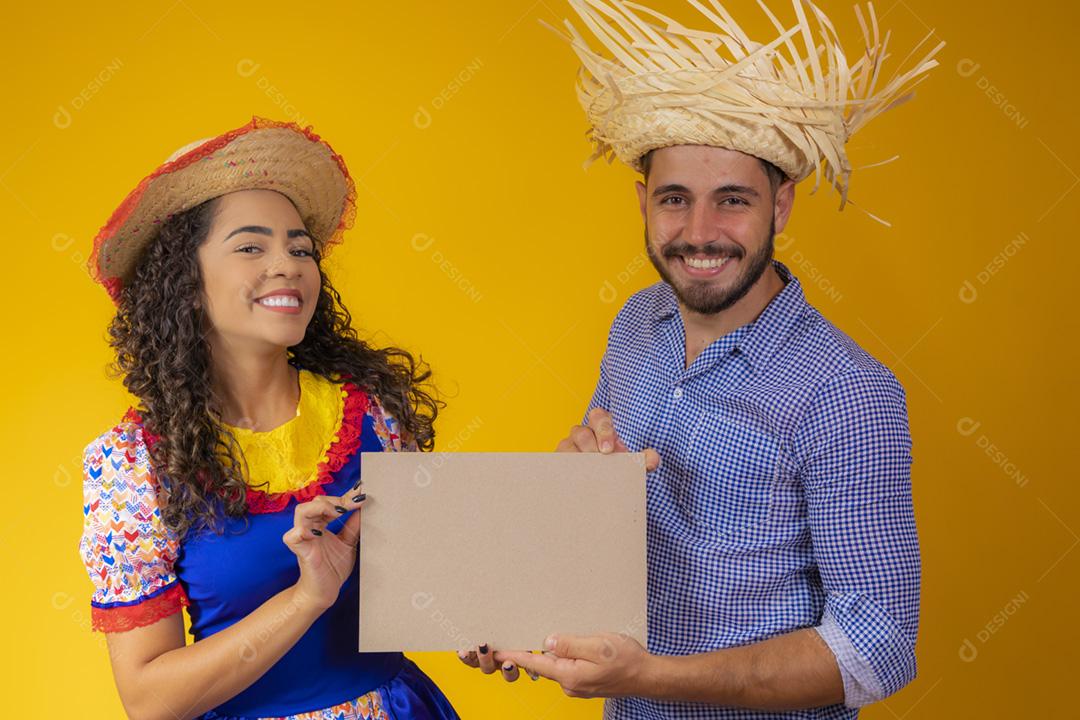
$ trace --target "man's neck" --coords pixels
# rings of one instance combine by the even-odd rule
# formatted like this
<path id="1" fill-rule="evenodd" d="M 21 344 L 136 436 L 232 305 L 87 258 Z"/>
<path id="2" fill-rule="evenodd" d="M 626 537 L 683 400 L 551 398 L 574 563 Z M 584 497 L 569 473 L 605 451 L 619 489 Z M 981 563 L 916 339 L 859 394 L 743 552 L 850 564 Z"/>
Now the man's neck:
<path id="1" fill-rule="evenodd" d="M 755 320 L 784 288 L 785 283 L 778 274 L 774 266 L 770 266 L 742 299 L 726 310 L 712 314 L 703 314 L 692 311 L 680 303 L 679 308 L 685 331 L 685 367 L 689 368 L 700 353 L 718 339 Z"/>

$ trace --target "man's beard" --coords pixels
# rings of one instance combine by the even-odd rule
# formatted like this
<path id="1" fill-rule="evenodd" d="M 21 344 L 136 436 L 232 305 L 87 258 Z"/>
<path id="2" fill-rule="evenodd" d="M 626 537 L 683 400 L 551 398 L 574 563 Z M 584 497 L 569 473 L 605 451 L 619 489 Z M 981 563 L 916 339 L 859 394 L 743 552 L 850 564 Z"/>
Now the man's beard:
<path id="1" fill-rule="evenodd" d="M 710 287 L 708 283 L 691 280 L 683 285 L 675 283 L 665 263 L 657 257 L 649 240 L 647 223 L 645 230 L 645 246 L 650 260 L 663 280 L 672 287 L 680 303 L 693 312 L 709 315 L 727 310 L 743 298 L 771 265 L 774 254 L 775 221 L 771 221 L 767 239 L 760 249 L 744 263 L 745 251 L 738 245 L 722 245 L 710 243 L 698 248 L 684 242 L 669 243 L 661 252 L 666 261 L 681 255 L 703 254 L 710 257 L 731 257 L 743 265 L 741 272 L 726 289 Z"/>

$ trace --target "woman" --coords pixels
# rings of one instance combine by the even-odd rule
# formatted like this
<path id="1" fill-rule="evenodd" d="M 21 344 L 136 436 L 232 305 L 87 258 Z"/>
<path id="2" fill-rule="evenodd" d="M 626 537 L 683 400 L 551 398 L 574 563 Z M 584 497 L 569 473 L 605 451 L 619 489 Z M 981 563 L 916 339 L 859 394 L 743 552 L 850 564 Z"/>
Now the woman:
<path id="1" fill-rule="evenodd" d="M 123 384 L 141 403 L 86 447 L 84 458 L 85 525 L 79 549 L 96 588 L 91 603 L 94 629 L 106 632 L 116 684 L 131 717 L 240 719 L 257 718 L 457 718 L 454 709 L 428 677 L 400 653 L 358 653 L 358 584 L 355 566 L 360 525 L 360 452 L 431 449 L 438 402 L 421 387 L 431 374 L 402 349 L 374 349 L 358 340 L 338 294 L 320 268 L 321 258 L 353 222 L 356 192 L 342 158 L 308 128 L 256 118 L 242 128 L 182 148 L 131 192 L 96 238 L 90 269 L 118 306 L 109 330 Z M 185 645 L 181 607 L 188 607 L 194 644 Z"/>

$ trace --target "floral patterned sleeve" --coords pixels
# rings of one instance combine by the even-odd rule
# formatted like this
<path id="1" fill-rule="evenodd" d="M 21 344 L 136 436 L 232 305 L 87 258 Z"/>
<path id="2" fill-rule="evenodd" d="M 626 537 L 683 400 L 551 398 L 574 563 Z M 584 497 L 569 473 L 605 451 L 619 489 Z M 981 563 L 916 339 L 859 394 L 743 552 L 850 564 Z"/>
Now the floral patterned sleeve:
<path id="1" fill-rule="evenodd" d="M 189 601 L 173 570 L 179 544 L 175 534 L 166 527 L 160 514 L 158 488 L 140 426 L 136 423 L 123 422 L 101 435 L 85 448 L 83 457 L 84 525 L 79 547 L 82 559 L 94 587 L 91 603 L 92 630 L 116 632 L 151 624 L 189 605 Z"/>
<path id="2" fill-rule="evenodd" d="M 419 451 L 417 444 L 411 433 L 402 429 L 396 418 L 384 409 L 377 398 L 372 397 L 368 412 L 373 418 L 375 431 L 383 445 L 384 451 L 413 452 Z"/>

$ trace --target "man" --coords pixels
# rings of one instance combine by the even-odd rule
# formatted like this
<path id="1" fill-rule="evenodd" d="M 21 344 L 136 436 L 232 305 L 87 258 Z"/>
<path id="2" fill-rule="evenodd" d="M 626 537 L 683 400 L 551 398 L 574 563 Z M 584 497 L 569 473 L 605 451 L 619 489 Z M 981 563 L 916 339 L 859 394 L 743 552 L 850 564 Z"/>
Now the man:
<path id="1" fill-rule="evenodd" d="M 798 279 L 773 257 L 773 238 L 790 220 L 796 183 L 817 169 L 845 198 L 850 170 L 842 145 L 856 128 L 889 105 L 912 78 L 934 66 L 929 57 L 876 94 L 864 74 L 877 71 L 880 48 L 867 37 L 867 54 L 852 72 L 826 34 L 820 58 L 800 1 L 794 0 L 799 24 L 780 39 L 802 32 L 810 60 L 783 63 L 749 40 L 722 8 L 701 9 L 719 27 L 712 39 L 660 16 L 661 25 L 649 25 L 621 1 L 572 3 L 616 59 L 594 55 L 575 31 L 572 42 L 588 72 L 578 88 L 600 155 L 613 153 L 645 175 L 636 185 L 650 259 L 663 280 L 629 298 L 612 325 L 597 387 L 585 419 L 559 446 L 559 451 L 647 452 L 648 648 L 615 632 L 589 637 L 551 636 L 545 655 L 484 649 L 462 659 L 489 672 L 500 662 L 509 680 L 519 666 L 557 681 L 568 695 L 607 697 L 606 718 L 855 718 L 859 707 L 894 693 L 914 678 L 921 564 L 911 498 L 909 436 L 905 392 L 892 373 L 807 303 Z M 854 99 L 836 94 L 837 80 L 853 89 Z M 718 60 L 717 47 L 733 52 L 735 64 Z M 823 32 L 832 25 L 811 5 Z M 840 97 L 858 108 L 846 115 Z"/>

